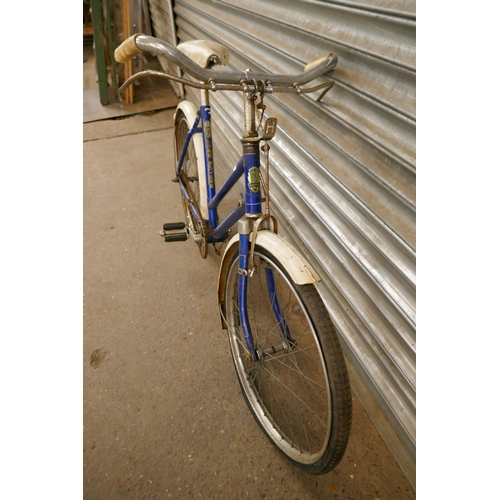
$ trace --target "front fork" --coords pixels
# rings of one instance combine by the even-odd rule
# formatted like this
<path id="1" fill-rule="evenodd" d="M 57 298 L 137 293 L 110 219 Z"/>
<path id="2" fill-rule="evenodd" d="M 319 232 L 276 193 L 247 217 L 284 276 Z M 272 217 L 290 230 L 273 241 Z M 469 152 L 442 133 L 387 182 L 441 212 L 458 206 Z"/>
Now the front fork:
<path id="1" fill-rule="evenodd" d="M 255 122 L 253 100 L 250 105 L 248 99 L 245 95 L 245 116 L 254 114 L 247 124 L 247 133 L 243 140 L 243 152 L 245 187 L 245 204 L 247 213 L 238 223 L 238 231 L 240 236 L 239 243 L 238 296 L 238 306 L 241 324 L 246 344 L 250 354 L 255 362 L 259 358 L 252 334 L 248 314 L 248 303 L 247 299 L 248 291 L 250 245 L 250 237 L 252 233 L 254 221 L 262 215 L 261 199 L 259 142 L 254 126 Z M 251 266 L 253 271 L 253 262 Z"/>
<path id="2" fill-rule="evenodd" d="M 255 344 L 254 343 L 248 316 L 247 298 L 248 292 L 248 269 L 249 271 L 248 260 L 250 251 L 249 238 L 249 234 L 240 234 L 239 247 L 238 291 L 238 306 L 240 321 L 246 344 L 253 361 L 257 361 L 258 357 Z"/>
<path id="3" fill-rule="evenodd" d="M 284 338 L 283 345 L 273 346 L 263 351 L 255 344 L 249 319 L 248 310 L 253 304 L 248 302 L 248 288 L 249 282 L 255 270 L 254 262 L 250 262 L 250 258 L 254 258 L 251 250 L 253 242 L 251 240 L 252 234 L 255 239 L 257 233 L 252 232 L 254 221 L 247 216 L 238 222 L 238 228 L 240 236 L 239 241 L 238 295 L 238 309 L 245 342 L 252 359 L 248 359 L 248 361 L 257 361 L 267 354 L 271 355 L 283 350 L 288 351 L 292 349 L 295 345 L 279 303 L 277 289 L 272 267 L 264 265 L 265 275 L 266 287 L 271 308 Z M 259 280 L 261 276 L 257 276 L 253 279 Z M 261 269 L 259 266 L 259 273 Z"/>
<path id="4" fill-rule="evenodd" d="M 255 100 L 252 94 L 244 92 L 244 113 L 245 131 L 242 138 L 245 185 L 245 197 L 246 215 L 238 222 L 239 242 L 238 297 L 238 305 L 240 321 L 249 355 L 254 359 L 248 361 L 257 361 L 267 354 L 274 354 L 277 349 L 275 345 L 263 352 L 254 342 L 248 315 L 248 284 L 254 269 L 254 263 L 249 261 L 253 256 L 253 246 L 256 242 L 251 240 L 251 237 L 256 239 L 258 227 L 262 218 L 262 199 L 261 192 L 259 143 L 262 139 L 267 140 L 273 138 L 276 128 L 276 119 L 270 118 L 269 131 L 266 120 L 264 135 L 259 139 L 255 123 Z M 287 350 L 294 346 L 288 327 L 279 305 L 273 271 L 269 266 L 265 270 L 268 295 L 274 315 L 286 340 L 278 349 Z M 252 231 L 256 222 L 256 232 Z M 261 279 L 258 275 L 255 279 Z"/>
<path id="5" fill-rule="evenodd" d="M 276 286 L 273 271 L 270 267 L 265 267 L 265 276 L 270 303 L 277 322 L 285 339 L 284 346 L 273 346 L 269 352 L 260 350 L 254 341 L 248 315 L 248 282 L 254 271 L 254 262 L 249 262 L 253 257 L 251 235 L 256 224 L 256 231 L 262 218 L 260 179 L 259 142 L 252 142 L 243 145 L 243 158 L 245 169 L 245 202 L 247 213 L 238 223 L 238 232 L 240 236 L 239 251 L 238 286 L 238 304 L 241 326 L 248 350 L 254 361 L 261 359 L 266 354 L 274 354 L 278 350 L 293 348 L 294 343 L 279 304 Z M 254 239 L 258 238 L 255 232 Z M 254 279 L 260 279 L 259 275 Z"/>

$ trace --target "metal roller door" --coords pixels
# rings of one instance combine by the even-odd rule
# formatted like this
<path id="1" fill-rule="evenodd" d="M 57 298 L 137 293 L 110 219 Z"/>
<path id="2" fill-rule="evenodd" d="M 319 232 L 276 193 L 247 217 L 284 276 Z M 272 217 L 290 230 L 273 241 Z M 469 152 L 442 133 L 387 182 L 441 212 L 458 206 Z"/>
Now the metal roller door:
<path id="1" fill-rule="evenodd" d="M 169 0 L 148 0 L 151 22 L 155 36 L 175 46 L 177 45 L 176 29 L 174 19 L 172 2 Z M 158 59 L 164 71 L 173 75 L 181 76 L 181 71 L 177 66 L 169 61 L 166 57 L 159 55 Z M 184 98 L 184 86 L 171 80 L 172 87 L 178 97 Z"/>
<path id="2" fill-rule="evenodd" d="M 210 39 L 225 44 L 230 50 L 229 68 L 292 74 L 302 71 L 304 64 L 330 52 L 337 54 L 339 62 L 334 74 L 336 84 L 320 103 L 315 103 L 315 95 L 301 96 L 282 94 L 266 97 L 267 111 L 278 118 L 280 130 L 273 141 L 271 152 L 271 191 L 275 200 L 274 211 L 280 222 L 280 233 L 296 245 L 311 261 L 323 279 L 319 290 L 341 334 L 343 346 L 353 369 L 353 387 L 414 485 L 416 391 L 415 296 L 415 172 L 415 2 L 402 0 L 245 0 L 176 0 L 174 4 L 175 22 L 179 42 L 195 39 Z M 219 92 L 210 95 L 213 104 L 215 157 L 219 178 L 231 170 L 239 155 L 242 101 L 240 94 Z M 187 98 L 199 104 L 198 94 L 186 88 Z"/>

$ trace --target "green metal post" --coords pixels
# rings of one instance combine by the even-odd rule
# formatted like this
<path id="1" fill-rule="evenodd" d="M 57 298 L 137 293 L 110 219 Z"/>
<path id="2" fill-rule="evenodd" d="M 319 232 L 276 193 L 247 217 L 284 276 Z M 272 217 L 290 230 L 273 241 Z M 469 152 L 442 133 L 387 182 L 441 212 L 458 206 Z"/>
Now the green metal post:
<path id="1" fill-rule="evenodd" d="M 99 91 L 101 104 L 105 105 L 109 104 L 106 55 L 105 51 L 106 41 L 104 37 L 104 31 L 102 9 L 102 0 L 91 0 L 91 9 L 96 59 L 98 77 Z"/>
<path id="2" fill-rule="evenodd" d="M 107 36 L 109 51 L 109 62 L 111 66 L 112 76 L 112 92 L 114 101 L 119 101 L 118 90 L 118 84 L 116 66 L 116 62 L 114 58 L 115 43 L 114 38 L 114 33 L 112 24 L 111 19 L 111 9 L 110 0 L 106 0 L 106 12 Z"/>

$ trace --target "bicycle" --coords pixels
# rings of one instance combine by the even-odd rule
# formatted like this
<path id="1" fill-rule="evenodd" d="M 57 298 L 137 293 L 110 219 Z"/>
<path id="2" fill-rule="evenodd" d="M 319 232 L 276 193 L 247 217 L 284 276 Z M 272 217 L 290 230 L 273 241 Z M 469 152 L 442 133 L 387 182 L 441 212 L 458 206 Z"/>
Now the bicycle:
<path id="1" fill-rule="evenodd" d="M 331 54 L 308 64 L 301 75 L 278 75 L 262 73 L 214 70 L 214 66 L 226 65 L 229 59 L 229 50 L 217 42 L 197 41 L 184 42 L 176 47 L 153 37 L 136 33 L 115 50 L 115 61 L 123 63 L 141 52 L 164 55 L 195 80 L 147 69 L 132 76 L 121 86 L 122 91 L 136 79 L 147 76 L 166 78 L 201 90 L 201 105 L 199 109 L 185 99 L 176 108 L 174 125 L 175 175 L 180 188 L 186 222 L 164 224 L 161 234 L 168 241 L 183 241 L 191 237 L 198 246 L 202 258 L 206 257 L 209 244 L 228 242 L 221 261 L 218 286 L 218 303 L 222 328 L 228 331 L 230 349 L 243 396 L 253 416 L 270 441 L 298 468 L 311 474 L 325 474 L 342 460 L 350 434 L 352 404 L 349 381 L 341 347 L 333 323 L 315 287 L 320 278 L 303 256 L 278 235 L 278 224 L 269 207 L 269 143 L 276 131 L 277 120 L 269 117 L 263 124 L 265 95 L 277 92 L 294 92 L 298 94 L 323 90 L 317 101 L 333 86 L 333 80 L 307 89 L 301 86 L 332 70 L 337 64 L 337 57 Z M 242 91 L 244 132 L 241 138 L 243 154 L 218 191 L 215 186 L 209 91 Z M 245 196 L 220 224 L 217 210 L 219 204 L 243 175 L 245 180 Z M 265 176 L 261 172 L 259 146 L 261 142 L 265 160 Z M 229 230 L 237 222 L 239 231 L 229 239 Z M 258 110 L 262 114 L 257 126 Z"/>

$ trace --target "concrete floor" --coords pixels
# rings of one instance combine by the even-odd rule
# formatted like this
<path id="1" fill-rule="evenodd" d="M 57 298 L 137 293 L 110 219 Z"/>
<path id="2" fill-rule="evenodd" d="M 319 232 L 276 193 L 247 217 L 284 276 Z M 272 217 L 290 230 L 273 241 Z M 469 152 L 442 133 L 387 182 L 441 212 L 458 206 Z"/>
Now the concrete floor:
<path id="1" fill-rule="evenodd" d="M 220 328 L 215 297 L 219 259 L 210 248 L 207 260 L 202 260 L 192 241 L 166 244 L 158 234 L 163 222 L 183 220 L 178 185 L 173 183 L 172 109 L 153 114 L 84 124 L 84 498 L 89 500 L 114 499 L 203 499 L 415 499 L 415 493 L 356 397 L 353 401 L 353 422 L 351 438 L 344 459 L 335 470 L 324 476 L 309 476 L 293 468 L 269 443 L 254 421 L 240 393 L 225 332 Z"/>

